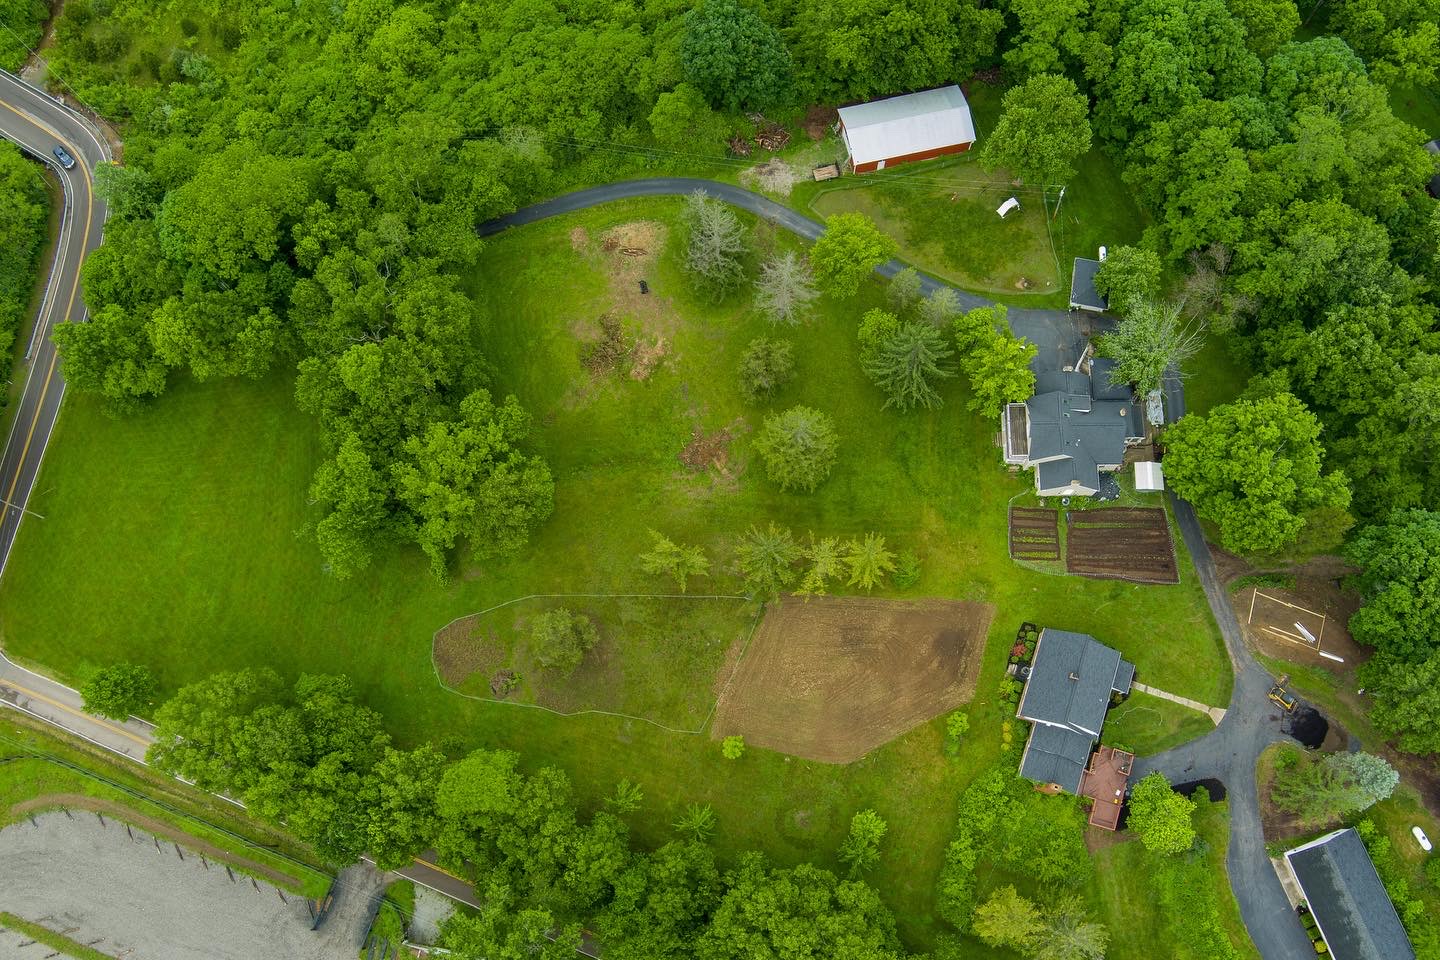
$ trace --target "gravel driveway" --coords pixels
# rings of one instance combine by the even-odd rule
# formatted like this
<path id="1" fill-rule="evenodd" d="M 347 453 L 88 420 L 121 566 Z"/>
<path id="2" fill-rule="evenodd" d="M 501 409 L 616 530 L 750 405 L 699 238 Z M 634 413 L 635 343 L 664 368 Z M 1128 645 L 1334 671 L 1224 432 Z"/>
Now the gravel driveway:
<path id="1" fill-rule="evenodd" d="M 355 960 L 372 896 L 381 889 L 381 876 L 370 867 L 352 868 L 342 874 L 340 892 L 330 917 L 319 932 L 312 932 L 310 913 L 303 898 L 286 892 L 283 899 L 274 886 L 237 874 L 232 882 L 223 865 L 210 860 L 208 870 L 197 854 L 186 852 L 182 861 L 173 844 L 161 839 L 158 851 L 152 836 L 135 829 L 133 840 L 123 824 L 107 818 L 103 827 L 94 814 L 76 812 L 72 819 L 62 811 L 37 815 L 35 827 L 27 819 L 0 832 L 0 904 L 8 911 L 87 944 L 103 938 L 95 947 L 105 953 L 145 960 Z M 29 958 L 12 937 L 0 937 L 0 951 L 15 947 L 14 957 Z"/>

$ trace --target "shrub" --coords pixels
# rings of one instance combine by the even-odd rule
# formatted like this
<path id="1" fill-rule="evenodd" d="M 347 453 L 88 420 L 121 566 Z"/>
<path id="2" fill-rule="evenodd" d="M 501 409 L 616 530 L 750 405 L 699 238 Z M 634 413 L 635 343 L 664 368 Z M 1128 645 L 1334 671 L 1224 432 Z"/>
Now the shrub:
<path id="1" fill-rule="evenodd" d="M 749 402 L 759 402 L 772 396 L 793 379 L 794 373 L 793 346 L 789 340 L 773 339 L 761 336 L 750 341 L 741 357 L 739 368 L 740 393 Z"/>
<path id="2" fill-rule="evenodd" d="M 153 675 L 147 667 L 127 664 L 116 664 L 100 669 L 80 689 L 84 709 L 90 713 L 116 720 L 123 721 L 152 704 L 156 693 L 157 685 Z"/>
<path id="3" fill-rule="evenodd" d="M 897 557 L 896 568 L 892 576 L 892 581 L 897 588 L 906 589 L 914 586 L 919 582 L 921 575 L 921 566 L 918 556 L 912 551 L 901 551 Z"/>
<path id="4" fill-rule="evenodd" d="M 838 441 L 829 417 L 815 409 L 803 406 L 795 406 L 777 415 L 767 416 L 754 442 L 757 451 L 765 461 L 768 476 L 785 491 L 812 492 L 829 474 L 835 463 Z"/>
<path id="5" fill-rule="evenodd" d="M 945 726 L 946 730 L 944 748 L 945 754 L 953 759 L 958 756 L 961 741 L 970 728 L 970 723 L 968 715 L 961 711 L 954 711 L 946 717 Z"/>
<path id="6" fill-rule="evenodd" d="M 596 645 L 599 638 L 598 632 L 588 617 L 573 613 L 565 608 L 559 608 L 537 615 L 532 622 L 530 639 L 532 655 L 542 668 L 565 674 L 572 672 L 581 662 L 585 653 Z"/>
<path id="7" fill-rule="evenodd" d="M 737 760 L 743 755 L 745 748 L 745 742 L 742 735 L 731 735 L 722 739 L 722 756 L 728 760 Z"/>

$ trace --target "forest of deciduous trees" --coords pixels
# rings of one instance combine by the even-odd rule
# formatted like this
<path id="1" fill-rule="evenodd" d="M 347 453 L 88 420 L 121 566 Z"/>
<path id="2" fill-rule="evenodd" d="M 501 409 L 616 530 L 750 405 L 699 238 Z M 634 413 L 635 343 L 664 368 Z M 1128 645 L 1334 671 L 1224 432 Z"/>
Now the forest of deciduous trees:
<path id="1" fill-rule="evenodd" d="M 694 130 L 714 138 L 689 148 L 713 155 L 742 110 L 790 111 L 966 80 L 981 66 L 1002 65 L 1006 80 L 1049 89 L 1039 78 L 1060 76 L 1091 103 L 1090 126 L 1154 221 L 1143 242 L 1184 278 L 1203 274 L 1186 306 L 1223 330 L 1266 378 L 1266 394 L 1292 393 L 1320 420 L 1326 467 L 1343 473 L 1361 523 L 1440 497 L 1440 460 L 1410 453 L 1440 444 L 1440 363 L 1435 331 L 1438 213 L 1421 187 L 1434 168 L 1419 132 L 1391 115 L 1385 82 L 1435 80 L 1434 0 L 1344 0 L 1316 14 L 1332 33 L 1292 42 L 1299 16 L 1290 0 L 1102 0 L 1089 4 L 931 0 L 888 5 L 739 4 L 736 0 L 574 7 L 547 2 L 411 2 L 183 4 L 179 21 L 151 16 L 155 0 L 75 0 L 59 22 L 52 67 L 98 109 L 125 124 L 126 166 L 101 177 L 116 214 L 105 249 L 88 268 L 95 323 L 62 334 L 72 380 L 124 409 L 161 393 L 172 376 L 255 376 L 278 363 L 298 365 L 297 402 L 320 419 L 328 460 L 315 475 L 316 535 L 329 568 L 341 576 L 363 568 L 383 543 L 419 543 L 441 572 L 461 539 L 482 556 L 513 550 L 549 512 L 550 482 L 543 463 L 526 454 L 524 415 L 486 389 L 485 321 L 457 283 L 477 262 L 476 223 L 573 182 L 612 178 L 640 167 L 700 162 L 644 149 Z M 464 441 L 468 428 L 504 421 L 499 449 Z M 419 491 L 440 478 L 463 488 L 459 502 L 441 503 Z"/>
<path id="2" fill-rule="evenodd" d="M 357 703 L 351 683 L 341 676 L 303 676 L 288 689 L 272 671 L 261 669 L 218 674 L 182 689 L 156 713 L 156 743 L 146 758 L 156 768 L 191 779 L 200 787 L 242 798 L 252 814 L 288 828 L 333 863 L 350 863 L 367 850 L 381 868 L 399 867 L 433 844 L 447 868 L 475 880 L 486 909 L 454 918 L 444 927 L 441 943 L 465 958 L 572 956 L 583 922 L 604 945 L 606 956 L 651 960 L 673 957 L 724 958 L 831 956 L 860 960 L 899 960 L 904 956 L 892 914 L 868 885 L 807 864 L 782 869 L 751 853 L 726 870 L 707 841 L 716 824 L 708 807 L 694 806 L 675 825 L 676 838 L 650 852 L 634 848 L 627 820 L 643 799 L 637 786 L 625 782 L 593 816 L 582 815 L 568 777 L 553 766 L 524 771 L 516 752 L 480 749 L 455 759 L 428 743 L 405 751 L 392 746 L 379 715 Z M 872 866 L 886 826 L 872 812 L 859 851 Z"/>
<path id="3" fill-rule="evenodd" d="M 312 482 L 318 550 L 337 577 L 364 570 L 377 550 L 413 543 L 442 576 L 462 541 L 481 557 L 516 551 L 551 509 L 553 480 L 528 445 L 529 416 L 513 399 L 494 394 L 484 315 L 465 290 L 477 283 L 478 223 L 573 184 L 613 179 L 645 169 L 694 170 L 757 108 L 785 118 L 812 103 L 831 105 L 970 79 L 978 68 L 1001 66 L 1003 81 L 1085 98 L 1094 143 L 1111 157 L 1151 221 L 1140 246 L 1159 259 L 1190 316 L 1220 334 L 1259 374 L 1239 403 L 1179 432 L 1188 452 L 1272 466 L 1292 442 L 1304 446 L 1304 471 L 1282 478 L 1285 501 L 1268 548 L 1332 546 L 1348 530 L 1366 601 L 1355 635 L 1380 648 L 1368 675 L 1381 727 L 1415 751 L 1440 746 L 1439 684 L 1440 654 L 1431 642 L 1395 641 L 1408 618 L 1433 619 L 1435 577 L 1406 559 L 1432 542 L 1440 493 L 1440 207 L 1422 188 L 1435 169 L 1422 132 L 1393 116 L 1388 84 L 1436 85 L 1438 0 L 1337 0 L 1310 11 L 1306 39 L 1294 40 L 1302 14 L 1291 0 L 899 0 L 895 3 L 692 0 L 572 5 L 549 0 L 267 0 L 239 5 L 207 0 L 70 0 L 57 26 L 51 71 L 124 130 L 125 164 L 97 174 L 112 211 L 104 245 L 84 268 L 93 322 L 58 330 L 68 380 L 125 413 L 161 395 L 175 378 L 254 377 L 281 366 L 297 370 L 296 402 L 319 421 L 325 456 Z M 749 860 L 724 880 L 691 849 L 665 848 L 623 890 L 667 917 L 635 928 L 645 935 L 680 925 L 726 956 L 697 914 L 674 911 L 646 886 L 645 871 L 694 875 L 719 922 L 742 921 L 732 894 L 769 882 L 777 871 Z M 303 763 L 338 782 L 390 762 L 438 777 L 434 756 L 391 755 L 375 722 L 334 750 L 318 735 Z M 439 791 L 464 829 L 463 852 L 503 862 L 515 824 L 480 827 L 488 801 Z M 309 803 L 325 784 L 263 778 L 237 787 L 278 805 Z M 1220 518 L 1236 491 L 1202 461 L 1193 472 L 1200 513 Z M 849 956 L 888 956 L 894 937 L 865 894 L 840 898 L 877 931 Z M 320 682 L 295 692 L 275 723 L 302 723 L 307 702 L 344 703 L 344 690 Z M 483 772 L 506 789 L 564 792 L 549 773 L 526 779 L 503 769 Z M 1240 446 L 1206 442 L 1206 423 L 1229 429 L 1268 417 Z M 26 37 L 35 36 L 37 7 L 11 0 L 0 11 Z M 598 850 L 619 850 L 615 824 L 599 819 L 579 831 Z M 316 813 L 285 812 L 293 826 L 348 821 L 317 800 Z M 851 888 L 796 870 L 790 880 L 831 896 Z M 816 272 L 823 283 L 850 283 L 821 247 Z M 360 833 L 309 836 L 337 851 L 358 849 Z M 534 890 L 561 889 L 557 865 Z"/>
<path id="4" fill-rule="evenodd" d="M 36 266 L 45 237 L 49 202 L 41 168 L 25 158 L 20 149 L 7 141 L 0 141 L 0 236 L 5 240 L 0 246 L 0 355 L 8 359 L 30 302 L 35 283 Z M 0 393 L 0 407 L 4 407 L 5 397 Z"/>

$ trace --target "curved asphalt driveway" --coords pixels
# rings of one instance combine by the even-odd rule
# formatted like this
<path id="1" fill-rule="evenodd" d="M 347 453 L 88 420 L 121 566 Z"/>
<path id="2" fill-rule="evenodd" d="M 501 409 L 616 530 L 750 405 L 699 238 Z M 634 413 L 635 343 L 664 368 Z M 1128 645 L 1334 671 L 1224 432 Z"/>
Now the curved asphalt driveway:
<path id="1" fill-rule="evenodd" d="M 109 146 L 85 119 L 59 102 L 8 73 L 0 72 L 0 134 L 53 168 L 65 191 L 61 225 L 45 295 L 27 354 L 28 375 L 0 461 L 0 576 L 4 570 L 62 402 L 65 386 L 50 333 L 58 322 L 82 322 L 86 315 L 80 272 L 84 258 L 100 244 L 107 208 L 92 192 L 92 172 L 95 166 L 110 159 Z M 62 169 L 51 152 L 59 144 L 77 161 L 71 170 Z"/>
<path id="2" fill-rule="evenodd" d="M 1267 697 L 1272 678 L 1250 656 L 1191 504 L 1171 495 L 1172 506 L 1213 614 L 1220 627 L 1235 674 L 1235 685 L 1225 717 L 1212 733 L 1163 754 L 1136 760 L 1136 777 L 1160 769 L 1173 784 L 1212 777 L 1226 784 L 1230 804 L 1231 828 L 1226 868 L 1248 932 L 1264 960 L 1306 960 L 1314 957 L 1313 947 L 1302 931 L 1265 851 L 1255 770 L 1259 754 L 1269 744 L 1283 740 L 1280 713 Z M 704 179 L 663 177 L 625 181 L 584 189 L 524 208 L 479 226 L 481 236 L 609 202 L 636 197 L 684 195 L 699 189 L 813 242 L 823 233 L 824 225 L 768 198 L 733 185 Z M 1089 315 L 1074 317 L 1064 311 L 1009 308 L 1007 318 L 1013 331 L 1039 345 L 1036 366 L 1053 370 L 1075 362 L 1088 336 L 1103 329 L 1106 321 Z M 1163 383 L 1169 421 L 1174 422 L 1185 410 L 1182 382 L 1172 370 Z M 966 309 L 992 305 L 990 300 L 956 289 L 959 304 Z M 878 274 L 891 278 L 907 265 L 893 259 L 875 268 Z M 921 288 L 926 295 L 946 285 L 921 273 Z M 1095 323 L 1089 330 L 1078 330 L 1078 323 Z"/>
<path id="3" fill-rule="evenodd" d="M 481 225 L 477 232 L 486 237 L 511 228 L 618 200 L 642 197 L 687 195 L 699 189 L 810 241 L 820 238 L 825 225 L 760 194 L 726 183 L 700 178 L 660 177 L 621 181 L 578 190 L 521 209 Z M 1077 333 L 1075 320 L 1065 311 L 1010 307 L 1007 318 L 1015 333 L 1037 344 L 1040 362 L 1058 369 L 1078 360 L 1085 338 Z M 961 308 L 966 310 L 994 305 L 989 299 L 951 287 Z M 893 258 L 875 268 L 876 273 L 889 279 L 909 265 Z M 947 285 L 921 272 L 921 292 L 928 295 Z M 1086 315 L 1081 322 L 1106 322 L 1092 315 Z"/>

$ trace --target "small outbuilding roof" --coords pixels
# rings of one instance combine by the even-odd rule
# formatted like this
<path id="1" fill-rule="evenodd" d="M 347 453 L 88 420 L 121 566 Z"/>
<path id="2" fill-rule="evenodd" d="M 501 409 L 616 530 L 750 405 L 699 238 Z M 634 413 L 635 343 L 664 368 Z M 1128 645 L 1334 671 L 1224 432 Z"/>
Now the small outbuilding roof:
<path id="1" fill-rule="evenodd" d="M 959 87 L 953 85 L 840 108 L 838 112 L 853 163 L 860 164 L 901 157 L 975 141 L 975 130 L 968 103 Z"/>
<path id="2" fill-rule="evenodd" d="M 1162 467 L 1159 463 L 1151 462 L 1136 462 L 1135 467 L 1135 487 L 1137 491 L 1148 492 L 1160 491 L 1164 490 L 1164 483 Z"/>
<path id="3" fill-rule="evenodd" d="M 1440 200 L 1440 172 L 1437 172 L 1429 181 L 1427 189 L 1431 196 Z M 1440 154 L 1440 140 L 1432 140 L 1425 145 L 1425 149 L 1432 154 Z"/>
<path id="4" fill-rule="evenodd" d="M 1100 294 L 1093 283 L 1101 264 L 1099 260 L 1076 257 L 1073 264 L 1072 283 L 1070 298 L 1070 307 L 1096 311 L 1108 310 L 1108 299 Z"/>
<path id="5" fill-rule="evenodd" d="M 1359 834 L 1351 827 L 1334 832 L 1286 852 L 1285 857 L 1334 960 L 1415 960 L 1416 954 Z"/>

